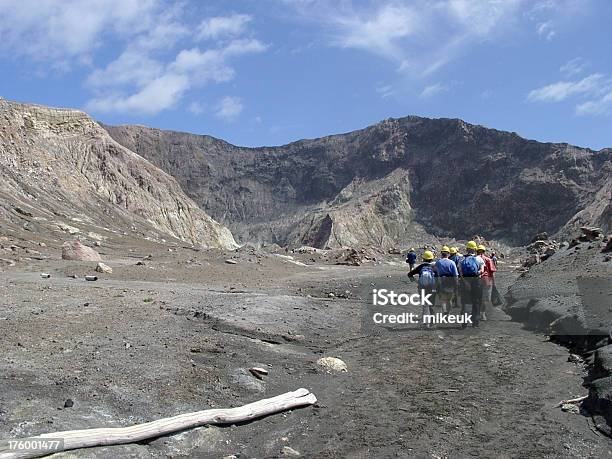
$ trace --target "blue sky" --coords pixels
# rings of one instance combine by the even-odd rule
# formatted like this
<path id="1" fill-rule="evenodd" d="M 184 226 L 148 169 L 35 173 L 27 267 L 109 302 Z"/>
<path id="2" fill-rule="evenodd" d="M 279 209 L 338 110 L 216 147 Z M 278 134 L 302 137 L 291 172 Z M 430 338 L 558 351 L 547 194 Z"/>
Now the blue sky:
<path id="1" fill-rule="evenodd" d="M 8 99 L 83 109 L 99 120 L 112 124 L 137 124 L 217 136 L 235 144 L 250 146 L 271 145 L 358 129 L 392 116 L 459 117 L 469 122 L 510 131 L 541 141 L 563 141 L 596 149 L 612 146 L 612 2 L 605 0 L 487 0 L 326 1 L 308 0 L 213 1 L 115 0 L 0 0 L 0 96 Z"/>

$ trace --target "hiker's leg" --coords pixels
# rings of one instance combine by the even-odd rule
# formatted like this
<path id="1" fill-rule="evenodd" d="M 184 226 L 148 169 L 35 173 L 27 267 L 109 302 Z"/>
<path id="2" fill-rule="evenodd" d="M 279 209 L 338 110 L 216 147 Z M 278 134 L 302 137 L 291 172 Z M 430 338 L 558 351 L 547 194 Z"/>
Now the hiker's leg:
<path id="1" fill-rule="evenodd" d="M 491 302 L 492 286 L 483 282 L 482 283 L 482 297 L 481 314 L 484 318 L 484 316 L 491 311 Z"/>
<path id="2" fill-rule="evenodd" d="M 471 295 L 472 307 L 472 318 L 474 326 L 477 326 L 481 318 L 482 289 L 481 285 L 481 281 L 479 277 L 470 278 Z"/>

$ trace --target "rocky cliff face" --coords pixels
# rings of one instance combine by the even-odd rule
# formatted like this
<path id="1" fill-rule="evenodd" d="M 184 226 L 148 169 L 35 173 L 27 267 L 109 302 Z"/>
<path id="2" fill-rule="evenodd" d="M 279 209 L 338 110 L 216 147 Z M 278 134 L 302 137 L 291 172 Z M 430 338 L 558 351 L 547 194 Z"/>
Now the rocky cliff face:
<path id="1" fill-rule="evenodd" d="M 81 232 L 80 227 L 120 233 L 130 231 L 136 236 L 160 238 L 166 235 L 194 244 L 216 247 L 233 247 L 235 243 L 230 232 L 207 215 L 190 199 L 186 196 L 173 178 L 144 159 L 116 142 L 98 124 L 85 114 L 75 110 L 55 109 L 0 100 L 0 212 L 3 226 L 28 230 L 77 234 Z"/>
<path id="2" fill-rule="evenodd" d="M 563 144 L 541 143 L 524 139 L 515 134 L 468 124 L 460 120 L 408 117 L 383 122 L 359 131 L 312 140 L 305 140 L 274 148 L 240 148 L 211 137 L 164 131 L 137 126 L 104 126 L 115 140 L 146 158 L 175 177 L 191 197 L 211 215 L 231 228 L 241 241 L 274 242 L 282 245 L 307 243 L 318 247 L 361 244 L 391 245 L 401 242 L 417 243 L 432 236 L 470 237 L 477 234 L 514 243 L 525 243 L 538 231 L 556 232 L 563 228 L 570 232 L 575 225 L 565 226 L 569 220 L 607 220 L 602 216 L 610 202 L 611 150 L 593 151 Z"/>

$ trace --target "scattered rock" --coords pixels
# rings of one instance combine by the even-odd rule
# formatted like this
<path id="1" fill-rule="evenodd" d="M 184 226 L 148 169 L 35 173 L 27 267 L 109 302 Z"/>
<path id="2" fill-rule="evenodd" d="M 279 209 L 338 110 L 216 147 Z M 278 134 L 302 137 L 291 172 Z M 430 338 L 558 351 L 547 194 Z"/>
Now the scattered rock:
<path id="1" fill-rule="evenodd" d="M 556 241 L 548 239 L 548 235 L 545 233 L 540 233 L 535 237 L 546 236 L 546 239 L 537 239 L 527 246 L 527 250 L 530 254 L 523 264 L 524 267 L 529 267 L 542 262 L 554 254 L 559 250 L 560 246 Z"/>
<path id="2" fill-rule="evenodd" d="M 74 403 L 72 399 L 66 399 L 64 403 L 64 408 L 70 408 L 74 406 Z"/>
<path id="3" fill-rule="evenodd" d="M 88 281 L 97 281 L 98 279 L 98 277 L 93 275 L 87 275 L 86 277 L 85 275 L 85 280 Z"/>
<path id="4" fill-rule="evenodd" d="M 575 404 L 566 403 L 561 406 L 562 411 L 572 413 L 579 413 L 580 411 L 580 407 Z"/>
<path id="5" fill-rule="evenodd" d="M 260 367 L 251 367 L 253 368 L 249 368 L 249 371 L 252 375 L 258 379 L 263 379 L 263 375 L 268 375 L 268 370 L 265 369 Z"/>
<path id="6" fill-rule="evenodd" d="M 109 266 L 99 261 L 95 269 L 95 270 L 100 273 L 104 273 L 109 274 L 113 272 L 112 268 Z"/>
<path id="7" fill-rule="evenodd" d="M 345 362 L 338 358 L 332 357 L 324 357 L 317 360 L 317 364 L 325 369 L 329 372 L 348 372 L 347 366 Z"/>
<path id="8" fill-rule="evenodd" d="M 525 260 L 523 264 L 524 267 L 530 267 L 541 262 L 539 254 L 535 254 L 533 255 L 532 255 Z"/>
<path id="9" fill-rule="evenodd" d="M 233 265 L 237 264 L 237 261 L 230 259 L 229 259 L 225 260 L 226 265 L 227 264 L 231 264 Z"/>
<path id="10" fill-rule="evenodd" d="M 292 448 L 288 446 L 284 446 L 281 451 L 281 453 L 283 456 L 292 457 L 300 457 L 301 455 L 299 452 Z"/>
<path id="11" fill-rule="evenodd" d="M 138 261 L 136 264 L 136 266 L 145 266 L 145 263 L 142 261 Z"/>
<path id="12" fill-rule="evenodd" d="M 610 235 L 609 234 L 608 239 L 606 244 L 601 251 L 603 253 L 605 253 L 612 252 L 612 235 Z"/>
<path id="13" fill-rule="evenodd" d="M 603 232 L 601 228 L 595 227 L 589 227 L 585 226 L 580 228 L 583 234 L 589 241 L 593 241 L 598 239 L 603 236 Z"/>
<path id="14" fill-rule="evenodd" d="M 542 232 L 540 232 L 533 237 L 531 241 L 531 243 L 533 243 L 537 241 L 545 241 L 549 239 L 548 233 L 544 231 Z"/>
<path id="15" fill-rule="evenodd" d="M 25 210 L 20 208 L 21 207 L 14 206 L 14 209 L 17 213 L 27 217 L 33 217 L 33 214 Z"/>
<path id="16" fill-rule="evenodd" d="M 59 229 L 70 234 L 70 235 L 74 235 L 80 233 L 80 229 L 67 224 L 66 224 L 61 223 L 57 225 Z"/>
<path id="17" fill-rule="evenodd" d="M 40 274 L 41 278 L 46 279 L 50 278 L 52 276 L 48 273 L 42 273 Z"/>
<path id="18" fill-rule="evenodd" d="M 84 245 L 77 240 L 69 241 L 64 243 L 62 247 L 62 259 L 66 260 L 81 261 L 101 261 L 102 259 L 99 253 L 93 249 Z"/>
<path id="19" fill-rule="evenodd" d="M 265 383 L 257 379 L 253 378 L 249 372 L 243 368 L 238 368 L 232 373 L 231 378 L 232 383 L 250 391 L 255 392 L 261 393 L 265 392 Z"/>

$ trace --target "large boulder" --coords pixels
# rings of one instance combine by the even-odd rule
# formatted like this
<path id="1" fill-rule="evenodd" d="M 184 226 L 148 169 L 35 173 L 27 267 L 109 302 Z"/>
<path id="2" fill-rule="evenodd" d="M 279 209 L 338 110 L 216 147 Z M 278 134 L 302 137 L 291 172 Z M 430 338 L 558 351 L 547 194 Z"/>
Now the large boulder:
<path id="1" fill-rule="evenodd" d="M 533 237 L 531 241 L 531 243 L 533 243 L 537 241 L 544 241 L 549 239 L 549 236 L 547 232 L 543 231 L 544 232 L 540 232 Z"/>
<path id="2" fill-rule="evenodd" d="M 605 253 L 612 252 L 612 235 L 609 235 L 608 238 L 607 242 L 601 251 L 603 253 Z"/>
<path id="3" fill-rule="evenodd" d="M 585 226 L 580 228 L 580 229 L 585 237 L 590 241 L 596 240 L 597 239 L 603 236 L 603 232 L 601 228 Z"/>
<path id="4" fill-rule="evenodd" d="M 70 241 L 64 243 L 62 247 L 62 259 L 66 260 L 83 261 L 101 261 L 102 259 L 99 253 L 93 249 L 89 247 L 84 245 L 80 242 L 76 240 Z"/>

